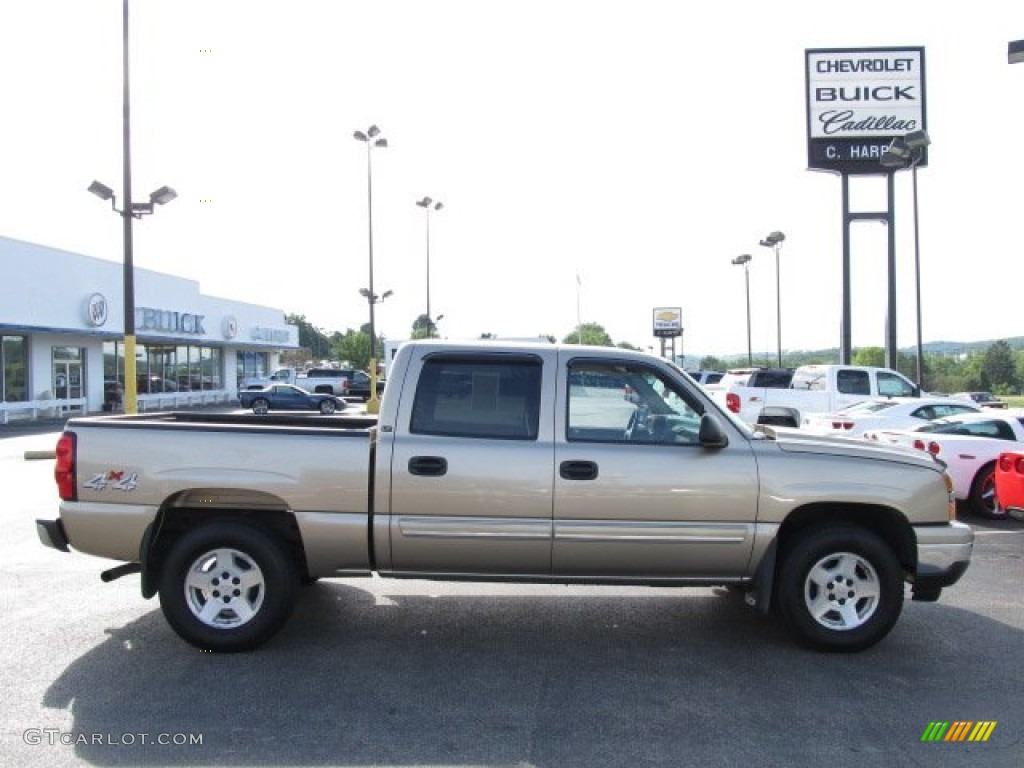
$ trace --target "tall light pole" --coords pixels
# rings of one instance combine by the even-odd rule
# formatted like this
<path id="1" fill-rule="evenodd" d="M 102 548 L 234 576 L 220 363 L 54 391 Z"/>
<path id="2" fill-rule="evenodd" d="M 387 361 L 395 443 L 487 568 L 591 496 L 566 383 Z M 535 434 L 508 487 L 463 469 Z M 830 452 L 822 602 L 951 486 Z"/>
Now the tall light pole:
<path id="1" fill-rule="evenodd" d="M 422 200 L 417 201 L 415 204 L 425 210 L 426 224 L 426 314 L 428 322 L 428 332 L 432 338 L 434 334 L 434 322 L 431 312 L 430 289 L 430 214 L 431 210 L 438 211 L 444 207 L 442 202 L 436 201 L 426 195 Z"/>
<path id="2" fill-rule="evenodd" d="M 171 187 L 163 186 L 151 193 L 149 203 L 132 203 L 131 169 L 129 19 L 129 0 L 123 0 L 122 58 L 123 62 L 123 97 L 122 118 L 123 160 L 123 204 L 121 209 L 117 208 L 115 196 L 111 188 L 97 181 L 91 183 L 88 190 L 102 199 L 111 201 L 112 209 L 123 218 L 124 263 L 123 270 L 124 337 L 124 409 L 127 414 L 137 414 L 137 391 L 134 281 L 132 220 L 154 212 L 154 205 L 162 205 L 176 198 L 177 194 Z"/>
<path id="3" fill-rule="evenodd" d="M 371 346 L 370 361 L 370 396 L 366 405 L 366 413 L 379 414 L 379 400 L 376 389 L 377 375 L 377 339 L 375 327 L 375 313 L 374 309 L 377 299 L 374 289 L 374 280 L 372 198 L 372 149 L 377 148 L 386 148 L 388 144 L 387 139 L 381 136 L 379 126 L 371 125 L 366 132 L 358 131 L 353 133 L 354 138 L 366 144 L 367 152 L 368 228 L 368 247 L 369 263 L 367 296 L 369 307 L 370 341 Z"/>
<path id="4" fill-rule="evenodd" d="M 893 173 L 897 170 L 909 167 L 912 173 L 912 185 L 916 311 L 916 383 L 919 390 L 923 387 L 923 356 L 920 257 L 918 201 L 918 183 L 917 170 L 925 155 L 925 148 L 930 145 L 930 139 L 926 131 L 918 130 L 894 139 L 891 145 L 882 155 L 879 162 Z"/>
<path id="5" fill-rule="evenodd" d="M 1024 40 L 1018 40 L 1008 42 L 1008 64 L 1024 63 Z"/>
<path id="6" fill-rule="evenodd" d="M 750 312 L 749 264 L 752 259 L 751 254 L 743 254 L 734 258 L 731 263 L 734 265 L 742 265 L 744 269 L 746 292 L 746 313 L 747 335 L 748 357 L 748 366 L 752 367 L 751 317 Z"/>
<path id="7" fill-rule="evenodd" d="M 779 255 L 781 244 L 785 239 L 784 233 L 780 231 L 773 231 L 758 243 L 762 246 L 772 248 L 775 253 L 776 268 L 777 308 L 777 334 L 778 356 L 778 367 L 782 368 L 781 321 L 781 298 L 780 265 Z"/>

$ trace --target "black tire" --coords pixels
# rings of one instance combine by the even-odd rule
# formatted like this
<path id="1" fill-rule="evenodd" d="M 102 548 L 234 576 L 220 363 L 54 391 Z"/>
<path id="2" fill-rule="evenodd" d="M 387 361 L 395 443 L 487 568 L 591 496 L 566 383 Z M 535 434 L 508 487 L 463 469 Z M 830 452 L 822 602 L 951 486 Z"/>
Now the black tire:
<path id="1" fill-rule="evenodd" d="M 836 524 L 826 527 L 816 528 L 798 535 L 782 557 L 777 585 L 776 605 L 788 630 L 802 643 L 821 650 L 847 652 L 864 650 L 882 640 L 892 628 L 901 613 L 904 595 L 902 570 L 895 554 L 877 535 L 856 526 Z"/>
<path id="2" fill-rule="evenodd" d="M 333 414 L 336 410 L 336 405 L 332 400 L 326 399 L 320 402 L 319 406 L 319 410 L 321 414 L 328 415 Z"/>
<path id="3" fill-rule="evenodd" d="M 269 403 L 266 399 L 260 398 L 253 401 L 252 408 L 253 412 L 257 414 L 267 414 L 269 410 Z"/>
<path id="4" fill-rule="evenodd" d="M 969 503 L 971 511 L 975 514 L 988 519 L 1006 519 L 1008 515 L 1006 509 L 997 503 L 995 492 L 995 474 L 996 464 L 993 462 L 982 467 L 978 472 L 973 480 L 969 496 Z"/>
<path id="5" fill-rule="evenodd" d="M 269 640 L 283 625 L 293 609 L 299 580 L 295 565 L 285 550 L 263 531 L 241 522 L 220 521 L 207 524 L 184 534 L 171 549 L 161 574 L 159 592 L 161 607 L 169 625 L 187 642 L 203 650 L 229 652 L 250 650 Z"/>

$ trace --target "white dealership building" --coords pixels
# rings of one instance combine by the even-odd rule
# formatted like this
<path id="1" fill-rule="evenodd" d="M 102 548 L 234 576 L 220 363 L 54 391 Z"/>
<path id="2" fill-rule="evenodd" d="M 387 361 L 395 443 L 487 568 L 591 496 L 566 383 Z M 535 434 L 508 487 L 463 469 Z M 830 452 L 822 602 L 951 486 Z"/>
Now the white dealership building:
<path id="1" fill-rule="evenodd" d="M 118 408 L 124 380 L 124 343 L 123 264 L 0 236 L 0 425 L 16 418 L 36 418 L 74 412 L 96 412 Z M 134 268 L 137 384 L 140 411 L 231 401 L 237 394 L 237 382 L 243 378 L 265 375 L 276 367 L 281 351 L 299 348 L 298 327 L 286 323 L 283 310 L 201 294 L 198 281 L 144 269 Z"/>

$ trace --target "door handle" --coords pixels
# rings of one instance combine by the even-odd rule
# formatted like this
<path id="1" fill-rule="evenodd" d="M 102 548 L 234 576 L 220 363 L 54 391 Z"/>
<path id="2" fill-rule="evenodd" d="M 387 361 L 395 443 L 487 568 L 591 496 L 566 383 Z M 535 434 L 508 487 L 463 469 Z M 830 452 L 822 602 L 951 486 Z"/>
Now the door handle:
<path id="1" fill-rule="evenodd" d="M 420 476 L 442 476 L 446 474 L 448 466 L 446 458 L 433 456 L 417 456 L 410 458 L 408 464 L 408 470 L 410 474 Z"/>
<path id="2" fill-rule="evenodd" d="M 572 480 L 593 480 L 598 478 L 598 466 L 595 462 L 589 461 L 564 461 L 559 466 L 559 474 L 563 479 Z"/>

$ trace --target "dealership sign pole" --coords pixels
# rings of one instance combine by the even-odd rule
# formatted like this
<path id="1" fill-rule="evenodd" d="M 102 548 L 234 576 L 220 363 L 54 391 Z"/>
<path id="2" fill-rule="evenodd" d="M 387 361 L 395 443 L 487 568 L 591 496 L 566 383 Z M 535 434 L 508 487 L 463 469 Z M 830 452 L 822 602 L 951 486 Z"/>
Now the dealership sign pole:
<path id="1" fill-rule="evenodd" d="M 850 282 L 850 225 L 856 221 L 872 220 L 885 222 L 888 228 L 888 294 L 886 328 L 886 355 L 888 367 L 897 368 L 895 258 L 894 170 L 881 166 L 881 157 L 894 140 L 914 131 L 926 130 L 924 47 L 898 47 L 894 48 L 827 49 L 806 49 L 806 69 L 808 169 L 839 173 L 842 179 L 843 229 L 841 363 L 851 363 L 852 345 Z M 887 178 L 887 210 L 882 212 L 850 212 L 849 176 L 885 174 Z M 925 150 L 919 165 L 928 165 Z"/>

